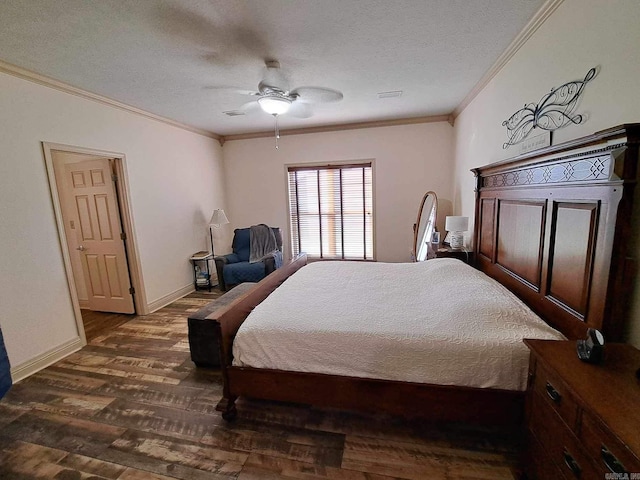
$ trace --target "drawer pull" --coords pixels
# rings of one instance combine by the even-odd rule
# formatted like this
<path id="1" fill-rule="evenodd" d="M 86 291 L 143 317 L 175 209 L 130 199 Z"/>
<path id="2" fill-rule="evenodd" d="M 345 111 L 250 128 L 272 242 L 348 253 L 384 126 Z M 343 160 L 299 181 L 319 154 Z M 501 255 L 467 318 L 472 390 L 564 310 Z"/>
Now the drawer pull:
<path id="1" fill-rule="evenodd" d="M 552 401 L 556 403 L 559 403 L 561 399 L 561 395 L 551 384 L 547 382 L 546 385 L 546 390 L 547 394 Z"/>
<path id="2" fill-rule="evenodd" d="M 581 469 L 578 463 L 569 452 L 565 449 L 563 453 L 564 459 L 564 461 L 566 465 L 576 477 L 580 477 Z"/>
<path id="3" fill-rule="evenodd" d="M 614 473 L 628 473 L 624 466 L 608 449 L 605 445 L 602 445 L 601 450 L 601 455 L 604 463 L 609 470 Z"/>

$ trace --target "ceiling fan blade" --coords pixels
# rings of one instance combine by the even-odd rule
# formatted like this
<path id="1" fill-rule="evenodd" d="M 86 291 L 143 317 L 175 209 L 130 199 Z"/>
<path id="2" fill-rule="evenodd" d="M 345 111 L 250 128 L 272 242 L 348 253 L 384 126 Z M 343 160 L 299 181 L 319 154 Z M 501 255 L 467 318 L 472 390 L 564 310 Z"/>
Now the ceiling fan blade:
<path id="1" fill-rule="evenodd" d="M 258 96 L 260 95 L 259 92 L 255 91 L 247 90 L 241 90 L 237 89 L 233 92 L 241 95 L 252 96 Z"/>
<path id="2" fill-rule="evenodd" d="M 241 89 L 236 87 L 226 86 L 205 86 L 204 89 L 207 90 L 212 90 L 216 91 L 233 93 L 242 95 L 255 96 L 261 95 L 256 91 Z"/>
<path id="3" fill-rule="evenodd" d="M 250 101 L 240 106 L 238 110 L 242 111 L 246 114 L 253 114 L 262 111 L 261 107 L 260 106 L 257 101 Z"/>
<path id="4" fill-rule="evenodd" d="M 312 107 L 308 104 L 295 101 L 291 104 L 291 106 L 285 115 L 286 116 L 290 116 L 298 118 L 310 118 L 313 114 Z"/>
<path id="5" fill-rule="evenodd" d="M 299 97 L 296 100 L 305 103 L 328 103 L 337 102 L 343 99 L 343 94 L 339 91 L 327 88 L 317 87 L 300 87 L 290 91 L 291 95 Z"/>

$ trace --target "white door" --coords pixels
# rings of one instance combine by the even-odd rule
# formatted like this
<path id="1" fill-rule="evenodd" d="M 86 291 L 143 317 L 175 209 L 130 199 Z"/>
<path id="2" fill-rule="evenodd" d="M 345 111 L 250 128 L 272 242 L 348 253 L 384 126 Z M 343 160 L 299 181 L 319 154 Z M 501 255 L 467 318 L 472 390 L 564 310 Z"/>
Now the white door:
<path id="1" fill-rule="evenodd" d="M 110 161 L 107 157 L 94 160 L 89 160 L 65 165 L 65 183 L 71 198 L 71 202 L 78 224 L 74 226 L 88 295 L 88 307 L 92 310 L 122 313 L 135 313 L 122 229 L 117 201 L 117 196 Z"/>

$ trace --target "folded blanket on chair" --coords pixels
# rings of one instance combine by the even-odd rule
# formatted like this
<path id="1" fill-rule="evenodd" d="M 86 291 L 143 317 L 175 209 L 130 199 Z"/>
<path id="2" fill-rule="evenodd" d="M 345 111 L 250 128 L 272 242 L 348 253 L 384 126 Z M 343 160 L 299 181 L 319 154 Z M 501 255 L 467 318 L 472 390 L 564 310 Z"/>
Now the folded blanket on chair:
<path id="1" fill-rule="evenodd" d="M 261 261 L 267 257 L 274 256 L 279 253 L 275 235 L 272 229 L 268 226 L 264 224 L 250 226 L 250 254 L 249 263 L 255 263 Z"/>

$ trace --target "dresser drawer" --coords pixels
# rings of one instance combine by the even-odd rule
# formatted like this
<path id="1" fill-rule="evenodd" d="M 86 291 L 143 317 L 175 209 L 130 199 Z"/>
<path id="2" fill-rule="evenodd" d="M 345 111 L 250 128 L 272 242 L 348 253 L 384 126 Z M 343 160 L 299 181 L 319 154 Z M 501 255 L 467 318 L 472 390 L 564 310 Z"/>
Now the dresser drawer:
<path id="1" fill-rule="evenodd" d="M 537 393 L 531 396 L 531 422 L 529 427 L 541 445 L 546 454 L 545 458 L 554 463 L 568 479 L 579 479 L 583 480 L 594 479 L 602 480 L 603 476 L 596 471 L 583 447 L 568 427 L 545 398 Z"/>
<path id="2" fill-rule="evenodd" d="M 609 472 L 622 473 L 640 472 L 640 460 L 606 428 L 599 421 L 586 411 L 583 416 L 580 436 L 588 454 L 595 462 L 602 478 L 604 478 L 604 474 Z"/>
<path id="3" fill-rule="evenodd" d="M 527 480 L 545 480 L 549 479 L 562 480 L 570 480 L 558 466 L 549 459 L 547 453 L 534 435 L 528 430 L 526 441 L 527 450 L 524 459 L 524 468 Z"/>
<path id="4" fill-rule="evenodd" d="M 566 389 L 564 382 L 558 377 L 545 369 L 539 361 L 536 368 L 533 388 L 544 400 L 555 411 L 559 414 L 570 428 L 574 429 L 576 425 L 578 407 L 576 402 Z"/>

